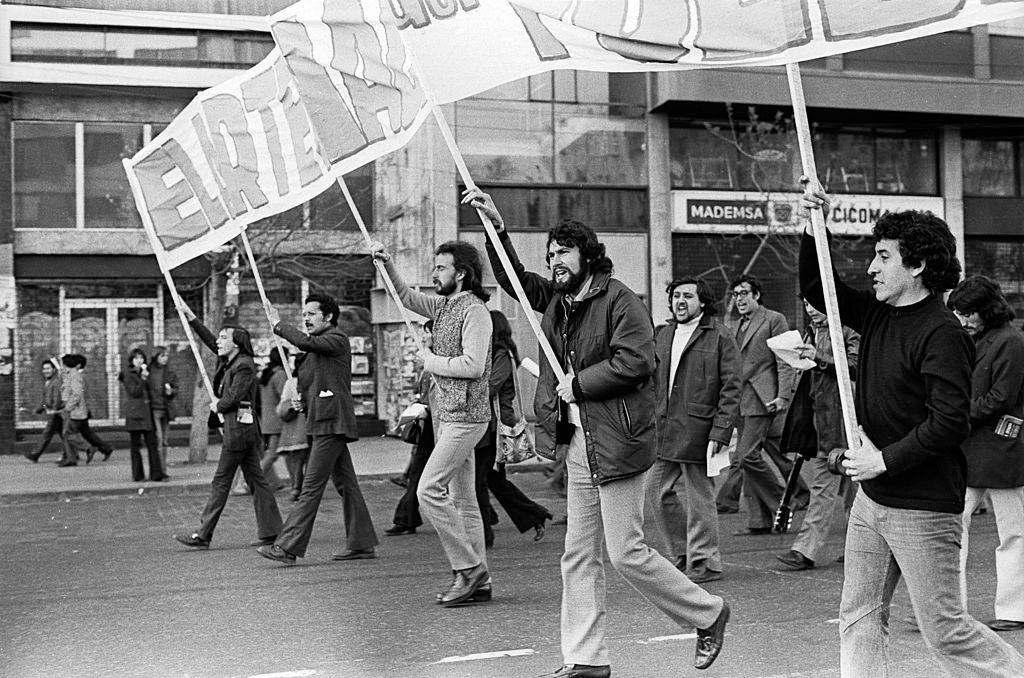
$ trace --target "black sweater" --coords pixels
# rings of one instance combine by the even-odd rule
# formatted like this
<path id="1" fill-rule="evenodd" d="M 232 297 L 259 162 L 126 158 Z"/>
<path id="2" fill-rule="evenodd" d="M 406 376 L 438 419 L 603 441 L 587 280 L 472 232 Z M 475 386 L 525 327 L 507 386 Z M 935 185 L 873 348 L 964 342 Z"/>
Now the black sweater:
<path id="1" fill-rule="evenodd" d="M 881 450 L 888 471 L 861 484 L 866 495 L 879 504 L 895 508 L 960 513 L 964 507 L 966 463 L 961 444 L 969 433 L 970 388 L 974 351 L 973 342 L 938 296 L 933 294 L 910 306 L 895 307 L 876 300 L 872 292 L 852 289 L 836 277 L 837 300 L 842 323 L 861 334 L 860 355 L 857 376 L 856 408 L 859 423 L 870 440 Z M 824 301 L 813 236 L 803 235 L 800 254 L 800 280 L 802 293 L 812 306 L 824 312 Z"/>

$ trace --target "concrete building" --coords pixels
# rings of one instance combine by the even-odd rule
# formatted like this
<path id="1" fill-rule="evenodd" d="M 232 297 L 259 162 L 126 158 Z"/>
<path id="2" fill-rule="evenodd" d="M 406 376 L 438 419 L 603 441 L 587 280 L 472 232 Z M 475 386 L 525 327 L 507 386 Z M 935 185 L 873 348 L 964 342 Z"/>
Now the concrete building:
<path id="1" fill-rule="evenodd" d="M 174 367 L 190 385 L 196 368 L 134 208 L 119 160 L 137 152 L 200 91 L 257 62 L 273 46 L 263 16 L 290 4 L 289 0 L 186 0 L 171 13 L 158 0 L 33 0 L 33 4 L 7 1 L 0 5 L 0 129 L 11 141 L 0 145 L 0 165 L 11 179 L 0 183 L 0 450 L 43 425 L 33 412 L 40 395 L 39 361 L 71 350 L 89 356 L 88 381 L 95 424 L 117 426 L 122 422 L 118 374 L 131 347 L 171 346 Z M 618 276 L 651 301 L 656 323 L 666 317 L 663 288 L 675 275 L 705 274 L 722 294 L 728 280 L 747 267 L 766 281 L 766 303 L 797 321 L 794 192 L 799 164 L 781 68 L 649 74 L 551 73 L 516 81 L 444 108 L 474 179 L 494 195 L 527 265 L 543 271 L 546 230 L 562 216 L 593 225 L 607 244 Z M 967 270 L 996 276 L 1024 318 L 1024 116 L 1024 23 L 950 33 L 805 64 L 804 83 L 814 133 L 819 175 L 838 199 L 831 227 L 842 236 L 836 263 L 852 281 L 866 268 L 870 224 L 883 210 L 926 208 L 946 217 L 965 247 Z M 378 431 L 405 406 L 414 382 L 413 344 L 375 275 L 354 222 L 336 191 L 251 229 L 272 301 L 297 320 L 301 298 L 311 289 L 326 289 L 344 303 L 343 324 L 352 338 L 354 389 L 366 432 Z M 484 244 L 476 213 L 458 208 L 460 180 L 437 130 L 428 122 L 410 145 L 349 176 L 362 216 L 378 238 L 391 244 L 410 283 L 429 287 L 433 245 L 453 237 Z M 227 275 L 227 312 L 255 332 L 260 353 L 270 349 L 270 337 L 250 273 Z M 210 273 L 232 261 L 198 259 L 173 271 L 179 286 L 195 309 L 208 303 Z M 524 355 L 538 356 L 519 304 L 498 292 L 491 302 L 515 323 Z M 191 410 L 187 395 L 178 414 Z"/>

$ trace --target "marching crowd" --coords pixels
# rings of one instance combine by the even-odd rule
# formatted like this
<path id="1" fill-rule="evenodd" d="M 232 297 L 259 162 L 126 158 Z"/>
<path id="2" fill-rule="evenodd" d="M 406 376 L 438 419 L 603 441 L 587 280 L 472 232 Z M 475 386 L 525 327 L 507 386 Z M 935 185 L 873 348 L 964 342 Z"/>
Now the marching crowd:
<path id="1" fill-rule="evenodd" d="M 745 496 L 748 524 L 740 535 L 754 537 L 780 531 L 780 505 L 807 510 L 793 543 L 777 556 L 782 571 L 806 570 L 838 559 L 845 571 L 839 614 L 842 676 L 888 676 L 889 605 L 897 583 L 905 581 L 922 637 L 948 675 L 1024 676 L 1024 657 L 995 633 L 1024 629 L 1024 340 L 998 284 L 985 276 L 962 277 L 954 239 L 946 223 L 928 212 L 907 211 L 883 215 L 874 227 L 875 252 L 867 267 L 871 290 L 857 290 L 836 276 L 836 298 L 860 430 L 848 441 L 837 373 L 812 229 L 804 231 L 799 258 L 800 293 L 810 321 L 796 347 L 800 360 L 788 362 L 768 342 L 789 329 L 785 315 L 764 306 L 759 279 L 743 274 L 729 285 L 735 316 L 722 321 L 712 288 L 699 276 L 672 280 L 666 291 L 671 320 L 656 330 L 641 298 L 613 275 L 613 263 L 592 228 L 567 219 L 548 232 L 546 272 L 527 271 L 490 195 L 470 188 L 462 199 L 493 222 L 503 254 L 489 241 L 486 254 L 499 285 L 513 297 L 520 286 L 560 364 L 542 363 L 535 398 L 536 454 L 564 465 L 568 527 L 562 559 L 561 646 L 564 664 L 551 678 L 605 678 L 611 675 L 605 612 L 605 561 L 677 625 L 696 629 L 695 668 L 707 669 L 721 652 L 731 611 L 728 602 L 700 586 L 723 577 L 717 515 L 736 512 Z M 451 579 L 435 600 L 442 608 L 484 603 L 493 596 L 487 549 L 493 539 L 491 492 L 520 530 L 542 538 L 551 511 L 525 496 L 504 474 L 509 447 L 523 435 L 515 374 L 520 360 L 506 316 L 487 309 L 481 252 L 467 243 L 450 240 L 435 249 L 434 295 L 409 289 L 383 243 L 370 245 L 406 308 L 429 318 L 418 398 L 425 414 L 406 475 L 408 484 L 386 535 L 412 534 L 426 517 L 438 535 Z M 226 326 L 215 335 L 183 306 L 193 330 L 218 359 L 209 423 L 222 429 L 223 449 L 198 529 L 174 538 L 190 548 L 208 549 L 238 470 L 252 494 L 260 555 L 287 566 L 304 556 L 328 479 L 343 499 L 346 544 L 335 560 L 375 559 L 378 539 L 354 470 L 348 444 L 356 440 L 348 339 L 338 327 L 339 305 L 328 295 L 312 294 L 303 301 L 303 332 L 266 306 L 275 334 L 298 351 L 290 380 L 279 355 L 259 376 L 247 330 Z M 166 420 L 178 384 L 159 347 L 150 365 L 137 349 L 123 374 L 134 479 L 144 479 L 140 447 L 146 443 L 151 480 L 165 479 Z M 64 433 L 64 466 L 111 451 L 88 430 L 88 408 L 81 400 L 82 356 L 67 355 L 60 366 L 42 365 L 46 384 L 41 409 L 52 416 L 34 462 L 54 434 Z M 967 614 L 965 566 L 971 517 L 987 498 L 994 511 L 999 537 L 995 618 L 983 624 Z M 294 505 L 284 520 L 273 495 L 278 480 L 268 476 L 278 455 L 287 455 Z M 844 513 L 848 524 L 843 555 L 825 552 L 832 522 Z M 805 183 L 804 209 L 829 210 L 829 197 Z M 664 555 L 648 545 L 648 538 L 667 547 Z"/>

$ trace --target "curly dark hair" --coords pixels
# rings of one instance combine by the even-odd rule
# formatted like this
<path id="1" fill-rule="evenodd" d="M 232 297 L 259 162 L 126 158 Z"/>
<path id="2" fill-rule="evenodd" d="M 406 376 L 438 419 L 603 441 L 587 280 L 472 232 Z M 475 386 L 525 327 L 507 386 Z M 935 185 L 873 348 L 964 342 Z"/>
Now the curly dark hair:
<path id="1" fill-rule="evenodd" d="M 666 286 L 670 313 L 674 313 L 672 306 L 672 296 L 676 288 L 686 284 L 695 284 L 699 302 L 703 305 L 703 314 L 710 316 L 718 314 L 716 299 L 710 286 L 704 279 L 692 276 L 673 280 Z"/>
<path id="2" fill-rule="evenodd" d="M 552 241 L 566 247 L 578 247 L 582 258 L 591 273 L 612 273 L 614 269 L 612 260 L 606 256 L 606 249 L 604 244 L 600 243 L 594 230 L 581 222 L 568 219 L 562 219 L 557 226 L 549 231 L 545 250 L 549 250 Z"/>
<path id="3" fill-rule="evenodd" d="M 451 240 L 443 243 L 436 248 L 435 255 L 448 254 L 452 256 L 454 268 L 464 274 L 462 282 L 462 289 L 471 292 L 483 301 L 489 301 L 490 293 L 483 287 L 483 269 L 480 254 L 476 247 L 469 243 L 456 240 Z"/>
<path id="4" fill-rule="evenodd" d="M 336 300 L 332 297 L 328 295 L 320 293 L 314 293 L 307 295 L 304 301 L 305 304 L 314 303 L 319 303 L 319 309 L 324 317 L 332 316 L 329 322 L 331 326 L 337 327 L 340 314 L 340 309 Z"/>
<path id="5" fill-rule="evenodd" d="M 1016 317 L 1015 312 L 1003 295 L 999 284 L 989 277 L 982 275 L 975 275 L 968 278 L 958 284 L 949 295 L 947 306 L 951 309 L 963 315 L 969 315 L 976 312 L 986 328 L 995 328 L 1004 326 Z"/>
<path id="6" fill-rule="evenodd" d="M 956 286 L 961 274 L 961 265 L 956 256 L 956 242 L 946 222 L 929 211 L 908 210 L 884 214 L 874 226 L 873 232 L 876 242 L 883 239 L 898 241 L 902 261 L 905 266 L 925 266 L 920 278 L 924 286 L 933 293 L 939 294 Z"/>
<path id="7" fill-rule="evenodd" d="M 762 284 L 756 276 L 749 274 L 742 274 L 731 282 L 729 289 L 733 290 L 744 283 L 749 283 L 751 291 L 756 297 L 760 297 L 762 293 Z"/>

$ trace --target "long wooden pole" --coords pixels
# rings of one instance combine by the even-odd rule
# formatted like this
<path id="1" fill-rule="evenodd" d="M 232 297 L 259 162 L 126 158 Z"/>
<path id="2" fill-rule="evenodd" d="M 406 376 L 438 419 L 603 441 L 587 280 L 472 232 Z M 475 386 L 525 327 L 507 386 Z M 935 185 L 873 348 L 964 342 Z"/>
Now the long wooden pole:
<path id="1" fill-rule="evenodd" d="M 260 295 L 268 322 L 273 329 L 273 323 L 269 312 L 271 304 L 265 290 L 261 275 L 258 269 L 255 257 L 246 231 L 246 227 L 243 227 L 240 234 L 249 264 L 253 272 L 258 291 Z M 275 339 L 276 348 L 282 360 L 282 366 L 286 374 L 289 378 L 292 376 L 289 364 L 287 352 L 280 338 L 274 335 Z"/>
<path id="2" fill-rule="evenodd" d="M 529 323 L 545 356 L 559 381 L 565 379 L 565 373 L 551 345 L 543 333 L 538 320 L 519 279 L 492 223 L 481 210 L 477 209 L 478 215 L 488 237 L 504 269 Z M 439 105 L 432 104 L 432 112 L 447 146 L 454 160 L 459 173 L 467 188 L 474 189 L 476 188 L 464 159 Z"/>
<path id="3" fill-rule="evenodd" d="M 414 329 L 410 313 L 399 297 L 398 292 L 394 284 L 381 261 L 374 258 L 373 262 L 385 284 L 389 293 L 399 309 L 400 313 L 409 333 L 413 338 L 418 348 L 423 349 L 422 341 L 419 334 Z M 338 177 L 336 180 L 361 231 L 368 246 L 372 245 L 373 241 L 343 177 Z"/>
<path id="4" fill-rule="evenodd" d="M 204 384 L 212 403 L 217 400 L 213 387 L 191 328 L 183 310 L 183 304 L 171 274 L 161 257 L 157 254 L 157 261 L 169 289 L 189 344 L 197 364 L 198 371 Z M 131 187 L 136 197 L 136 204 L 145 230 L 155 254 L 162 249 L 154 227 L 146 210 L 142 209 L 139 198 L 142 194 L 135 175 L 127 159 L 123 159 L 123 164 Z M 223 422 L 223 416 L 218 414 L 219 419 Z"/>
<path id="5" fill-rule="evenodd" d="M 822 209 L 810 210 L 818 264 L 822 283 L 829 331 L 844 418 L 844 427 L 848 445 L 854 445 L 860 440 L 852 387 L 837 300 L 833 269 Z M 813 182 L 818 182 L 799 64 L 788 64 L 786 68 L 794 113 L 803 174 Z"/>

